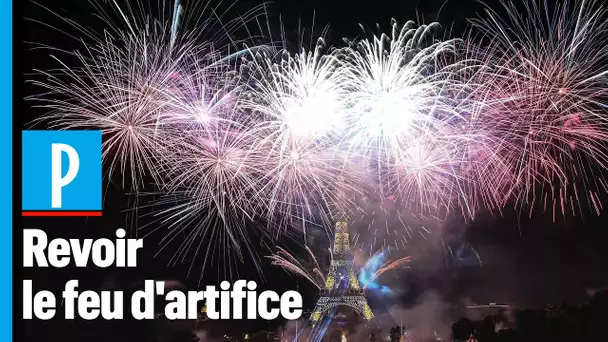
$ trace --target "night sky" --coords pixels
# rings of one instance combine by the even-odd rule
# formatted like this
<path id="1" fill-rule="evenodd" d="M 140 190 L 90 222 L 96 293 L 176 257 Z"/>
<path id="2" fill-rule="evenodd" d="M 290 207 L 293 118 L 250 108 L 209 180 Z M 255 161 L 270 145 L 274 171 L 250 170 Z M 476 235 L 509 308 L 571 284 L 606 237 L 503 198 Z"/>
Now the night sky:
<path id="1" fill-rule="evenodd" d="M 470 243 L 480 255 L 483 265 L 465 262 L 462 266 L 445 267 L 443 251 L 430 242 L 427 255 L 414 260 L 409 271 L 402 271 L 386 280 L 390 287 L 401 290 L 391 304 L 414 308 L 429 293 L 435 293 L 445 302 L 456 303 L 465 300 L 481 303 L 493 302 L 512 304 L 519 308 L 541 307 L 549 303 L 566 302 L 575 303 L 586 298 L 588 290 L 608 287 L 608 249 L 606 245 L 608 236 L 606 215 L 598 217 L 590 211 L 583 217 L 557 217 L 555 224 L 551 214 L 535 213 L 532 218 L 510 209 L 501 216 L 482 213 L 472 223 L 455 218 L 444 223 L 434 233 L 455 246 Z M 286 35 L 295 41 L 300 24 L 309 38 L 311 25 L 317 35 L 329 24 L 328 45 L 340 45 L 342 37 L 354 37 L 360 33 L 358 23 L 368 26 L 378 23 L 386 28 L 392 17 L 401 22 L 418 17 L 425 22 L 436 20 L 439 8 L 444 4 L 439 20 L 447 28 L 453 27 L 454 36 L 463 31 L 465 19 L 483 8 L 473 0 L 444 1 L 440 0 L 398 1 L 381 0 L 362 2 L 340 0 L 310 1 L 281 0 L 268 7 L 269 18 L 277 23 L 280 12 Z M 144 279 L 179 279 L 191 289 L 197 288 L 199 273 L 186 277 L 187 264 L 173 268 L 165 267 L 173 251 L 167 250 L 156 257 L 160 235 L 156 234 L 145 240 L 137 270 L 66 269 L 32 269 L 23 271 L 23 278 L 33 279 L 36 287 L 48 289 L 59 294 L 68 279 L 79 279 L 83 288 L 101 288 L 110 284 L 121 284 Z M 76 238 L 114 237 L 114 231 L 120 227 L 132 227 L 131 200 L 118 186 L 105 181 L 106 189 L 103 218 L 29 218 L 23 222 L 22 228 L 43 228 L 49 237 Z M 317 297 L 314 287 L 269 265 L 268 260 L 262 260 L 266 283 L 260 286 L 280 292 L 299 286 L 308 307 L 312 308 Z M 23 41 L 71 49 L 75 48 L 65 36 L 38 23 L 21 20 Z M 72 19 L 89 24 L 92 9 L 85 1 L 40 1 L 50 9 L 69 15 Z M 32 50 L 34 44 L 24 43 L 22 71 L 16 71 L 17 78 L 33 69 L 47 69 L 53 66 L 47 49 Z M 18 15 L 53 25 L 58 23 L 57 19 L 29 1 L 23 4 Z M 20 114 L 22 127 L 41 113 L 24 101 Z M 240 278 L 261 280 L 248 260 L 239 266 Z M 215 284 L 224 279 L 213 267 L 205 273 L 202 284 Z M 266 326 L 265 322 L 246 322 L 239 326 L 245 330 Z M 254 1 L 240 1 L 235 12 L 244 11 L 253 6 Z M 22 83 L 22 98 L 40 91 Z M 42 324 L 38 322 L 25 327 L 52 328 L 54 323 Z M 19 250 L 21 232 L 17 226 L 15 234 L 16 251 Z M 264 248 L 258 248 L 261 256 L 269 254 Z M 297 249 L 297 243 L 284 242 L 289 246 Z M 323 232 L 315 233 L 323 241 Z M 306 37 L 303 46 L 312 42 Z M 137 226 L 144 226 L 145 217 Z"/>

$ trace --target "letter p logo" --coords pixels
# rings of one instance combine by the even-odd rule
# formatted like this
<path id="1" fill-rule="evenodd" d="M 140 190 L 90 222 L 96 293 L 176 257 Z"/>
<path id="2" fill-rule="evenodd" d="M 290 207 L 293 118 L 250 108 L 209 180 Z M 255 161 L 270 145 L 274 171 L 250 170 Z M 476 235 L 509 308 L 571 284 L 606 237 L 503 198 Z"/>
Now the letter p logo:
<path id="1" fill-rule="evenodd" d="M 51 145 L 52 150 L 51 177 L 51 186 L 52 208 L 61 208 L 62 202 L 62 188 L 71 183 L 75 178 L 79 169 L 79 157 L 77 151 L 70 145 L 59 143 L 55 143 Z M 67 173 L 63 176 L 62 163 L 62 155 L 64 151 L 68 157 L 68 168 Z"/>
<path id="2" fill-rule="evenodd" d="M 101 189 L 102 185 L 101 166 L 101 148 L 102 144 L 100 131 L 24 131 L 22 140 L 23 144 L 22 159 L 22 192 L 23 198 L 22 207 L 24 216 L 101 216 Z"/>

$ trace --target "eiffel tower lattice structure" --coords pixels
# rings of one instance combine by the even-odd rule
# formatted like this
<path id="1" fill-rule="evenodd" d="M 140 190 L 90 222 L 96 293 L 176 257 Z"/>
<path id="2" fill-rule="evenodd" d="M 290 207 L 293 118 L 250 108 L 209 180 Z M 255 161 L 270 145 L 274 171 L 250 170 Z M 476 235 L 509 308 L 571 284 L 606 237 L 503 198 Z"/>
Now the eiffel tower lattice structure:
<path id="1" fill-rule="evenodd" d="M 374 316 L 364 295 L 363 290 L 360 285 L 354 268 L 350 248 L 348 228 L 346 220 L 336 222 L 333 252 L 333 257 L 331 261 L 329 273 L 326 279 L 325 288 L 321 290 L 321 295 L 310 318 L 313 327 L 318 323 L 328 310 L 338 306 L 345 306 L 350 307 L 362 317 L 368 321 L 372 320 Z"/>

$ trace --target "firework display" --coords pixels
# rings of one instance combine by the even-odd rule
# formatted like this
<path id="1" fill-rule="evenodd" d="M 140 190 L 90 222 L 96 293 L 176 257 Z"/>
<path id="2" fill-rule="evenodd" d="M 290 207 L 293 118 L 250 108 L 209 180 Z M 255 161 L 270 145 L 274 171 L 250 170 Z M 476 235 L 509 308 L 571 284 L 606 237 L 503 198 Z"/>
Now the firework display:
<path id="1" fill-rule="evenodd" d="M 608 166 L 608 50 L 604 47 L 608 34 L 607 12 L 594 0 L 554 6 L 522 0 L 523 12 L 511 2 L 503 6 L 507 16 L 490 11 L 473 21 L 467 38 L 440 39 L 440 24 L 392 23 L 389 33 L 368 34 L 341 47 L 330 48 L 322 37 L 312 49 L 292 53 L 272 45 L 226 43 L 216 35 L 209 37 L 202 32 L 230 33 L 247 24 L 247 17 L 217 27 L 198 18 L 194 29 L 187 28 L 189 13 L 197 12 L 176 2 L 157 20 L 109 3 L 121 19 L 101 35 L 66 19 L 88 43 L 74 55 L 76 65 L 59 60 L 59 70 L 41 71 L 33 83 L 46 90 L 32 100 L 49 112 L 39 120 L 59 129 L 101 129 L 104 138 L 103 157 L 110 174 L 123 174 L 122 186 L 132 192 L 163 194 L 154 209 L 167 233 L 166 242 L 183 233 L 187 237 L 176 259 L 193 250 L 194 255 L 207 255 L 210 248 L 194 240 L 200 237 L 232 245 L 226 253 L 253 254 L 247 231 L 265 221 L 260 230 L 275 237 L 295 222 L 327 221 L 337 212 L 349 212 L 352 218 L 391 207 L 399 213 L 395 220 L 408 213 L 434 216 L 457 211 L 472 219 L 479 210 L 498 212 L 510 204 L 531 212 L 538 206 L 545 211 L 582 212 L 583 197 L 598 214 L 602 208 L 598 193 L 607 189 L 602 175 Z M 318 266 L 310 274 L 286 254 L 272 259 L 317 284 L 320 273 Z M 396 249 L 413 233 L 406 223 L 386 225 L 386 235 L 396 235 Z"/>
<path id="2" fill-rule="evenodd" d="M 486 37 L 493 37 L 489 44 L 476 46 L 471 54 L 480 60 L 485 70 L 476 75 L 475 86 L 470 93 L 473 106 L 469 111 L 468 128 L 480 139 L 470 147 L 469 159 L 471 163 L 478 195 L 498 206 L 515 197 L 517 204 L 524 204 L 531 210 L 537 202 L 542 205 L 541 210 L 578 212 L 585 197 L 598 213 L 601 207 L 597 193 L 606 189 L 601 174 L 606 165 L 606 111 L 608 70 L 606 66 L 608 51 L 598 47 L 605 38 L 608 28 L 605 10 L 592 1 L 584 1 L 573 5 L 566 2 L 549 9 L 547 3 L 524 1 L 518 6 L 514 3 L 505 3 L 504 8 L 509 15 L 501 18 L 494 12 L 488 10 L 487 15 L 473 21 L 474 26 Z"/>

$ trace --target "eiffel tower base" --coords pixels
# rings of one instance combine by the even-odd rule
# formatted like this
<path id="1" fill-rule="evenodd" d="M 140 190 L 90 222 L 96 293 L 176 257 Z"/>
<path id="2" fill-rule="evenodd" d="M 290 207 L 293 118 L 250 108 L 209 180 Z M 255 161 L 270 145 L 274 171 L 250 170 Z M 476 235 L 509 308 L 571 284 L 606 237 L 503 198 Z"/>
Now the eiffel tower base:
<path id="1" fill-rule="evenodd" d="M 337 297 L 329 296 L 322 296 L 318 301 L 310 318 L 313 327 L 320 321 L 324 314 L 333 308 L 339 306 L 344 306 L 353 308 L 361 317 L 368 321 L 370 321 L 374 316 L 367 302 L 367 299 L 361 294 L 357 294 L 355 295 L 349 295 Z"/>

